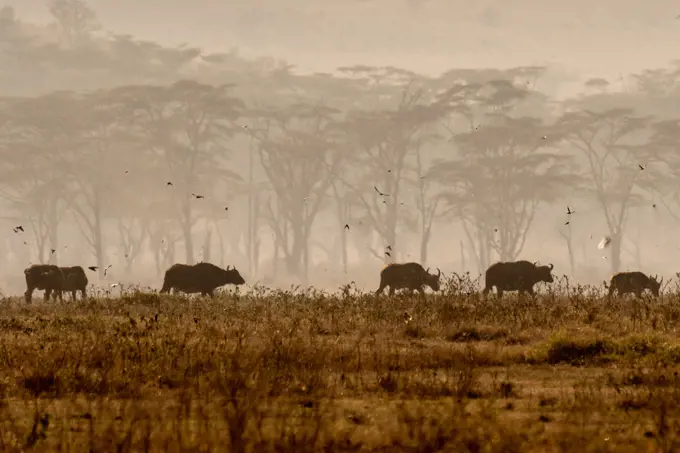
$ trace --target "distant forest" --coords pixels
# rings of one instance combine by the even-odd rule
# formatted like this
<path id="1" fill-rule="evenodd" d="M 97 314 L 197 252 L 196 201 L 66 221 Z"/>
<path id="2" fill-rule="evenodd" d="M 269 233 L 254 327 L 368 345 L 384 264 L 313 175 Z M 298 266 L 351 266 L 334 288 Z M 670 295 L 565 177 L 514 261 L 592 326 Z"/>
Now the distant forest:
<path id="1" fill-rule="evenodd" d="M 333 274 L 336 281 L 357 280 L 366 268 L 376 275 L 384 263 L 410 261 L 444 269 L 441 260 L 448 255 L 449 271 L 479 273 L 495 261 L 525 258 L 542 212 L 558 219 L 540 225 L 554 229 L 551 248 L 562 256 L 532 254 L 529 259 L 555 262 L 557 273 L 587 276 L 598 251 L 581 251 L 581 242 L 589 236 L 594 245 L 603 234 L 612 238 L 606 265 L 613 273 L 632 263 L 642 267 L 640 245 L 634 234 L 656 226 L 652 217 L 659 211 L 670 220 L 680 215 L 678 174 L 680 170 L 680 64 L 646 70 L 617 83 L 600 78 L 588 79 L 578 96 L 558 101 L 540 89 L 546 67 L 452 69 L 434 78 L 398 67 L 346 66 L 331 73 L 299 74 L 290 63 L 271 58 L 245 59 L 236 50 L 210 55 L 188 45 L 174 48 L 100 30 L 96 15 L 82 0 L 53 0 L 49 6 L 54 22 L 47 27 L 23 22 L 10 6 L 0 9 L 0 198 L 7 233 L 0 246 L 8 268 L 19 269 L 31 263 L 98 265 L 100 273 L 113 262 L 112 278 L 134 280 L 142 273 L 154 279 L 175 262 L 209 261 L 239 266 L 248 281 L 293 281 L 313 285 L 320 272 Z M 628 228 L 634 216 L 652 220 L 635 230 Z"/>

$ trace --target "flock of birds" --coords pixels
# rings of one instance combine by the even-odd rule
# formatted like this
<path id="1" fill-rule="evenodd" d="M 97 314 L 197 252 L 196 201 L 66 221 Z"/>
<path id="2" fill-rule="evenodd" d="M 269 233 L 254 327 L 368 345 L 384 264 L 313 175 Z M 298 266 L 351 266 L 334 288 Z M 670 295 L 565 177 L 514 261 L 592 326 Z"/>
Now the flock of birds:
<path id="1" fill-rule="evenodd" d="M 610 236 L 604 236 L 598 244 L 598 249 L 602 250 L 606 248 L 610 245 L 612 240 Z M 382 203 L 387 204 L 385 198 L 390 197 L 390 194 L 381 191 L 375 184 L 373 187 L 378 196 L 383 198 Z M 26 231 L 21 224 L 13 228 L 13 233 L 23 233 Z M 569 217 L 577 212 L 569 206 L 566 206 L 566 213 Z M 199 194 L 192 192 L 191 194 L 194 199 L 198 200 L 205 199 L 204 195 Z M 392 247 L 387 245 L 384 252 L 385 256 L 391 257 Z M 93 272 L 98 271 L 99 267 L 97 266 L 88 266 L 88 269 Z M 108 271 L 112 266 L 110 263 L 104 270 L 103 274 L 106 277 Z M 346 223 L 343 228 L 347 231 L 350 231 L 350 223 Z M 173 181 L 167 181 L 165 186 L 174 187 Z M 646 165 L 638 164 L 639 170 L 645 170 Z M 567 219 L 564 225 L 569 225 L 571 220 Z M 55 253 L 56 249 L 50 249 L 51 254 Z M 228 211 L 229 207 L 225 205 L 224 210 Z M 125 170 L 125 174 L 129 174 L 129 170 Z M 28 241 L 24 241 L 24 245 L 28 245 Z M 655 202 L 652 207 L 656 208 Z M 426 176 L 421 176 L 422 180 Z M 496 233 L 499 228 L 495 228 Z M 543 139 L 547 138 L 545 135 Z"/>
<path id="2" fill-rule="evenodd" d="M 13 232 L 16 234 L 25 232 L 23 225 L 19 225 L 13 228 Z M 198 200 L 201 199 L 205 199 L 206 196 L 192 192 L 192 197 Z M 95 272 L 100 268 L 97 266 L 88 266 L 88 269 Z M 106 277 L 108 271 L 112 266 L 110 263 L 104 270 L 104 276 Z M 167 181 L 166 186 L 170 187 L 174 187 L 172 181 Z M 50 249 L 50 253 L 53 254 L 56 252 L 56 249 Z M 229 207 L 225 205 L 224 210 L 228 212 Z M 28 241 L 24 240 L 23 243 L 25 245 L 29 245 Z M 129 174 L 129 170 L 125 170 L 124 174 Z M 68 248 L 68 246 L 64 246 L 64 248 Z M 127 258 L 127 255 L 124 256 Z"/>

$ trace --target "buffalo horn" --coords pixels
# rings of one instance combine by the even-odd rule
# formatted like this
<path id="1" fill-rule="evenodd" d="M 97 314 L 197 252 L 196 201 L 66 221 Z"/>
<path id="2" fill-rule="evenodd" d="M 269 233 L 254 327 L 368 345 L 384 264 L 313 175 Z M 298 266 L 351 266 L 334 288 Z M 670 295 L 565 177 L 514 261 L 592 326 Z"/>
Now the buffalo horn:
<path id="1" fill-rule="evenodd" d="M 437 269 L 438 271 L 438 275 L 436 276 L 440 277 L 441 275 L 441 271 L 438 267 Z"/>
<path id="2" fill-rule="evenodd" d="M 554 267 L 554 266 L 551 262 L 549 265 L 550 270 L 552 271 Z"/>

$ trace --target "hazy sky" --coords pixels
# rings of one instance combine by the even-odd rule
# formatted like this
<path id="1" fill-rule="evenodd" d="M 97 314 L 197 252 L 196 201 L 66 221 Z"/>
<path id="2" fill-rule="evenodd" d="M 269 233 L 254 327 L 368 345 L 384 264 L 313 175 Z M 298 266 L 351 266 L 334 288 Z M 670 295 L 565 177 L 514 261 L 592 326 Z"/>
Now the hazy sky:
<path id="1" fill-rule="evenodd" d="M 248 54 L 267 54 L 284 58 L 304 70 L 328 70 L 343 64 L 361 63 L 397 65 L 434 73 L 456 66 L 497 66 L 558 63 L 587 74 L 614 77 L 647 67 L 662 66 L 672 59 L 680 57 L 680 20 L 674 19 L 680 12 L 680 2 L 668 0 L 511 0 L 123 0 L 90 0 L 105 28 L 171 44 L 185 42 L 202 46 L 208 50 L 227 50 L 236 44 Z M 0 0 L 15 7 L 21 17 L 41 21 L 48 20 L 46 0 Z"/>

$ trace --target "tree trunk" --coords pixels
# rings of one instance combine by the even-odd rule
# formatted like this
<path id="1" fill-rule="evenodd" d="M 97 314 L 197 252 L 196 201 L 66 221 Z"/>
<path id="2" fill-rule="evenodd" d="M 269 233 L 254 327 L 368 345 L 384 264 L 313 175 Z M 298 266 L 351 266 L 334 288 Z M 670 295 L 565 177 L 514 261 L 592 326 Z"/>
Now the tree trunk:
<path id="1" fill-rule="evenodd" d="M 94 204 L 93 208 L 94 214 L 94 219 L 93 226 L 94 224 L 93 239 L 94 251 L 99 273 L 99 278 L 103 278 L 105 266 L 104 259 L 104 245 L 103 240 L 101 202 L 99 190 L 95 188 L 94 197 Z"/>
<path id="2" fill-rule="evenodd" d="M 349 225 L 350 210 L 349 205 L 346 201 L 342 199 L 335 183 L 330 186 L 332 187 L 336 206 L 336 214 L 338 219 L 338 223 L 342 226 L 340 237 L 340 250 L 342 270 L 344 275 L 347 275 L 348 271 L 348 251 L 347 230 L 344 225 Z"/>
<path id="3" fill-rule="evenodd" d="M 634 247 L 635 245 L 635 255 L 636 265 L 638 269 L 642 269 L 642 258 L 641 251 L 642 247 L 640 246 L 642 238 L 642 235 L 641 228 L 638 224 L 636 243 L 635 241 Z"/>
<path id="4" fill-rule="evenodd" d="M 478 270 L 480 274 L 484 274 L 487 268 L 489 267 L 491 259 L 490 252 L 491 247 L 489 245 L 493 238 L 488 235 L 481 227 L 477 227 L 477 258 Z M 474 248 L 474 243 L 471 242 Z"/>
<path id="5" fill-rule="evenodd" d="M 256 217 L 255 196 L 253 193 L 253 184 L 254 176 L 253 172 L 254 160 L 253 139 L 251 135 L 249 150 L 249 166 L 248 189 L 248 195 L 247 199 L 248 205 L 248 219 L 246 245 L 247 246 L 248 266 L 249 274 L 252 276 L 256 275 L 256 266 L 253 261 L 254 257 L 254 240 L 256 233 L 257 218 Z"/>
<path id="6" fill-rule="evenodd" d="M 150 226 L 148 232 L 148 237 L 149 241 L 148 244 L 153 256 L 156 270 L 156 277 L 160 277 L 163 273 L 165 269 L 162 269 L 163 259 L 163 251 L 164 243 L 160 239 L 160 235 L 154 228 Z"/>
<path id="7" fill-rule="evenodd" d="M 258 192 L 254 198 L 254 202 L 252 218 L 253 222 L 250 226 L 250 232 L 252 243 L 249 249 L 249 261 L 253 278 L 259 277 L 259 271 L 260 251 L 261 241 L 259 235 L 260 207 L 260 195 Z"/>
<path id="8" fill-rule="evenodd" d="M 34 224 L 37 230 L 35 234 L 38 260 L 39 263 L 45 263 L 45 249 L 47 238 L 45 233 L 40 226 L 43 221 L 39 217 L 38 221 Z"/>
<path id="9" fill-rule="evenodd" d="M 428 257 L 428 247 L 430 236 L 430 232 L 426 231 L 421 235 L 420 252 L 420 262 L 423 267 L 427 267 L 426 265 Z"/>
<path id="10" fill-rule="evenodd" d="M 394 263 L 397 251 L 397 240 L 396 236 L 397 216 L 397 211 L 396 200 L 389 204 L 388 203 L 387 211 L 388 209 L 385 225 L 384 238 L 385 244 L 383 244 L 384 247 L 391 246 L 390 257 L 386 254 L 383 255 L 384 264 Z"/>
<path id="11" fill-rule="evenodd" d="M 279 262 L 280 258 L 280 251 L 283 245 L 280 242 L 279 238 L 275 237 L 274 240 L 274 253 L 273 260 L 272 279 L 276 279 L 278 275 Z"/>
<path id="12" fill-rule="evenodd" d="M 564 239 L 568 254 L 570 269 L 570 275 L 573 279 L 575 276 L 575 262 L 573 242 L 573 238 L 572 234 L 571 225 L 569 225 L 566 233 L 560 232 L 560 234 Z"/>
<path id="13" fill-rule="evenodd" d="M 610 256 L 610 260 L 611 270 L 613 274 L 620 272 L 621 262 L 621 234 L 613 234 L 611 237 Z"/>
<path id="14" fill-rule="evenodd" d="M 212 230 L 208 227 L 204 242 L 203 249 L 203 261 L 206 262 L 210 262 L 211 258 L 211 248 Z"/>
<path id="15" fill-rule="evenodd" d="M 347 235 L 347 230 L 343 227 L 341 238 L 341 260 L 343 273 L 346 277 L 348 273 L 348 252 L 347 248 L 348 246 Z"/>
<path id="16" fill-rule="evenodd" d="M 164 252 L 163 259 L 164 265 L 166 269 L 175 264 L 176 241 L 167 241 L 167 247 Z"/>
<path id="17" fill-rule="evenodd" d="M 58 233 L 59 222 L 57 202 L 56 200 L 49 204 L 48 211 L 48 231 L 50 248 L 50 252 L 48 256 L 48 264 L 57 265 L 59 252 Z M 55 253 L 51 253 L 53 249 Z"/>
<path id="18" fill-rule="evenodd" d="M 190 265 L 194 265 L 194 254 L 192 230 L 192 220 L 191 203 L 189 197 L 185 197 L 182 202 L 182 229 L 185 247 L 186 264 Z"/>
<path id="19" fill-rule="evenodd" d="M 302 277 L 301 267 L 304 254 L 303 243 L 303 234 L 299 225 L 291 224 L 293 236 L 292 241 L 292 246 L 289 250 L 285 250 L 286 257 L 285 258 L 288 272 L 298 277 Z"/>
<path id="20" fill-rule="evenodd" d="M 573 245 L 571 237 L 567 240 L 566 244 L 568 253 L 570 269 L 570 274 L 573 279 L 575 276 L 575 261 L 574 254 Z"/>
<path id="21" fill-rule="evenodd" d="M 585 264 L 590 262 L 589 257 L 589 245 L 584 241 L 582 242 L 581 243 L 581 248 L 582 260 Z"/>
<path id="22" fill-rule="evenodd" d="M 304 219 L 302 220 L 303 224 L 301 232 L 301 244 L 302 262 L 303 266 L 302 271 L 303 272 L 302 279 L 303 285 L 308 286 L 309 282 L 310 249 L 310 241 L 312 222 L 309 218 L 308 208 L 305 203 L 304 212 Z"/>

